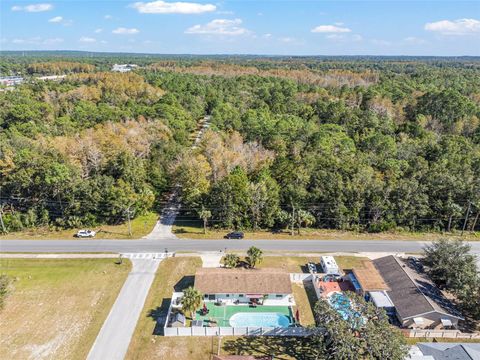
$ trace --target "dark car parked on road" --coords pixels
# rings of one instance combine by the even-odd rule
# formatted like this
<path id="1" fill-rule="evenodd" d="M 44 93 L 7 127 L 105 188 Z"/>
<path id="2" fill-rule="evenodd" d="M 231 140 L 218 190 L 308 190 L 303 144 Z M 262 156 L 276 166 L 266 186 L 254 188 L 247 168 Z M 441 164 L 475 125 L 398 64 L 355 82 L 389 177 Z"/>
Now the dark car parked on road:
<path id="1" fill-rule="evenodd" d="M 244 233 L 239 231 L 233 231 L 235 232 L 231 232 L 226 235 L 225 236 L 226 239 L 243 239 L 244 237 Z"/>

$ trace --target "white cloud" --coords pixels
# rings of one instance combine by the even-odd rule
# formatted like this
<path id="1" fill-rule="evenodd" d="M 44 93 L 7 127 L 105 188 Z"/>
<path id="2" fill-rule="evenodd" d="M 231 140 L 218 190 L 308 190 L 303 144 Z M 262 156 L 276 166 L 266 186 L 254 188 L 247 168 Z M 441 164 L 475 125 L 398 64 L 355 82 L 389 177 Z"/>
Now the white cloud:
<path id="1" fill-rule="evenodd" d="M 344 27 L 336 25 L 319 25 L 311 30 L 311 32 L 316 33 L 347 33 L 351 32 L 351 29 Z"/>
<path id="2" fill-rule="evenodd" d="M 41 3 L 39 4 L 34 4 L 22 6 L 14 6 L 10 9 L 13 11 L 38 12 L 42 12 L 47 11 L 54 9 L 52 4 L 45 3 Z"/>
<path id="3" fill-rule="evenodd" d="M 471 34 L 480 33 L 480 21 L 475 19 L 458 19 L 453 21 L 447 20 L 443 20 L 435 22 L 425 24 L 424 28 L 428 31 L 437 32 L 443 35 L 466 35 Z"/>
<path id="4" fill-rule="evenodd" d="M 104 19 L 109 20 L 113 18 L 111 15 L 107 14 L 108 15 L 104 15 Z"/>
<path id="5" fill-rule="evenodd" d="M 55 17 L 54 17 L 48 20 L 48 22 L 53 23 L 59 23 L 63 21 L 63 17 L 61 16 L 57 16 Z"/>
<path id="6" fill-rule="evenodd" d="M 95 38 L 87 37 L 86 36 L 82 36 L 79 40 L 80 42 L 87 43 L 93 43 L 97 41 Z"/>
<path id="7" fill-rule="evenodd" d="M 112 31 L 113 34 L 127 35 L 131 35 L 138 34 L 140 31 L 138 29 L 134 28 L 128 28 L 120 27 Z"/>
<path id="8" fill-rule="evenodd" d="M 271 33 L 267 33 L 261 36 L 266 39 L 270 39 L 272 36 L 272 34 Z"/>
<path id="9" fill-rule="evenodd" d="M 103 29 L 102 28 L 98 28 L 95 30 L 93 31 L 98 34 L 98 33 L 102 33 L 103 31 Z"/>
<path id="10" fill-rule="evenodd" d="M 231 36 L 244 35 L 250 32 L 248 30 L 240 26 L 242 23 L 242 19 L 235 19 L 231 20 L 227 19 L 215 19 L 208 23 L 203 25 L 195 25 L 185 30 L 185 34 L 195 34 L 218 35 L 226 35 Z"/>
<path id="11" fill-rule="evenodd" d="M 211 12 L 216 10 L 216 6 L 212 4 L 202 4 L 186 2 L 169 2 L 158 0 L 160 1 L 146 2 L 137 2 L 131 5 L 134 8 L 140 13 L 157 14 L 198 14 L 207 12 Z"/>

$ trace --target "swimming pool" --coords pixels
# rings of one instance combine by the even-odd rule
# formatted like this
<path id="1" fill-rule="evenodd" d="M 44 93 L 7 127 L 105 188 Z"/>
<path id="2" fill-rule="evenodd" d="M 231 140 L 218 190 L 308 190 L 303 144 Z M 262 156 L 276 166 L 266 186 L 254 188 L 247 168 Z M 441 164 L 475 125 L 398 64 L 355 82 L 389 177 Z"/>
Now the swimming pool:
<path id="1" fill-rule="evenodd" d="M 231 327 L 288 327 L 290 324 L 290 318 L 284 315 L 277 313 L 262 313 L 240 312 L 235 314 L 231 317 L 229 321 Z"/>
<path id="2" fill-rule="evenodd" d="M 328 301 L 333 308 L 341 315 L 344 320 L 349 320 L 358 319 L 361 315 L 357 312 L 353 311 L 351 305 L 349 298 L 343 293 L 339 292 L 336 292 L 328 296 Z"/>

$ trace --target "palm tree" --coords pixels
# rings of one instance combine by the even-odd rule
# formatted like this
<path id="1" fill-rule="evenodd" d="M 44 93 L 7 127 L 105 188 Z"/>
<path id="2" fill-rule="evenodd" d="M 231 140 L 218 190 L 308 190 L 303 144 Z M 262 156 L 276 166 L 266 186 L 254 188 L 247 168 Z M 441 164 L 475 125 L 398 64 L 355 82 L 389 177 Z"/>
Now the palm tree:
<path id="1" fill-rule="evenodd" d="M 235 268 L 237 267 L 240 260 L 239 256 L 235 254 L 231 253 L 230 254 L 226 254 L 223 260 L 225 267 L 231 268 Z"/>
<path id="2" fill-rule="evenodd" d="M 247 254 L 246 260 L 250 267 L 250 268 L 254 268 L 256 265 L 262 261 L 263 253 L 261 250 L 253 246 L 248 249 Z"/>
<path id="3" fill-rule="evenodd" d="M 201 303 L 203 298 L 202 294 L 196 289 L 190 286 L 185 290 L 184 291 L 182 299 L 182 309 L 184 313 L 189 312 L 193 321 L 194 318 L 194 314 L 197 309 L 200 308 Z"/>
<path id="4" fill-rule="evenodd" d="M 212 217 L 211 211 L 206 209 L 202 206 L 201 210 L 198 213 L 199 217 L 203 220 L 204 230 L 204 234 L 206 234 L 207 228 L 208 219 Z"/>

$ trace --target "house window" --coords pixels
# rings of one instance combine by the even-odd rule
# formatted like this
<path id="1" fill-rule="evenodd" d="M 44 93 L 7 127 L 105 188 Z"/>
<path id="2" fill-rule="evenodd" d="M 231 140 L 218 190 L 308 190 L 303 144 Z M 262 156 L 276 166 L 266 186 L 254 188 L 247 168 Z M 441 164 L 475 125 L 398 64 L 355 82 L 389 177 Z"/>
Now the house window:
<path id="1" fill-rule="evenodd" d="M 215 294 L 209 294 L 208 296 L 208 300 L 215 300 Z"/>
<path id="2" fill-rule="evenodd" d="M 276 298 L 281 298 L 284 296 L 281 294 L 276 294 Z"/>
<path id="3" fill-rule="evenodd" d="M 204 297 L 204 299 L 208 299 L 209 295 L 207 294 L 205 294 Z"/>
<path id="4" fill-rule="evenodd" d="M 239 294 L 239 297 L 242 298 L 244 297 L 244 294 Z"/>
<path id="5" fill-rule="evenodd" d="M 227 294 L 225 295 L 227 299 L 228 298 L 230 297 L 230 294 Z"/>

